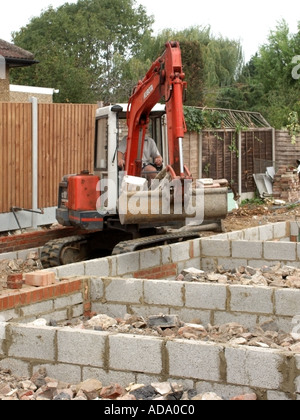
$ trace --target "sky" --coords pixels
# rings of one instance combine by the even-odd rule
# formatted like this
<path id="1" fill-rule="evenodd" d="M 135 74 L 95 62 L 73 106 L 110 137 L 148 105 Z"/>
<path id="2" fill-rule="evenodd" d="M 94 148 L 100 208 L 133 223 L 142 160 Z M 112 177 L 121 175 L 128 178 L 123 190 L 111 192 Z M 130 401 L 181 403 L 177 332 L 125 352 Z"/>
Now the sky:
<path id="1" fill-rule="evenodd" d="M 265 43 L 271 30 L 275 29 L 277 23 L 284 18 L 288 23 L 292 33 L 297 33 L 297 24 L 300 20 L 299 0 L 251 0 L 251 2 L 245 2 L 238 0 L 136 0 L 138 4 L 145 6 L 148 14 L 153 15 L 155 19 L 154 30 L 155 34 L 166 28 L 171 28 L 175 30 L 180 30 L 196 25 L 205 26 L 210 25 L 212 32 L 215 36 L 221 35 L 227 38 L 241 41 L 246 63 L 258 50 L 260 45 Z M 2 12 L 0 27 L 0 38 L 10 42 L 12 32 L 17 30 L 29 23 L 32 17 L 40 16 L 41 12 L 51 5 L 55 8 L 67 2 L 73 3 L 77 0 L 9 0 L 2 5 Z"/>

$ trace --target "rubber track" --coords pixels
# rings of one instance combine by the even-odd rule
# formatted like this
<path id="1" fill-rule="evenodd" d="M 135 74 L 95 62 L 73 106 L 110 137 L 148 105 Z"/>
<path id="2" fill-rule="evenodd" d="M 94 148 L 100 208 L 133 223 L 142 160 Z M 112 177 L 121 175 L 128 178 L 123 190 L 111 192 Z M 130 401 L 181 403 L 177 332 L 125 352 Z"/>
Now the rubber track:
<path id="1" fill-rule="evenodd" d="M 185 241 L 195 239 L 201 237 L 200 233 L 194 232 L 177 232 L 179 233 L 164 234 L 160 235 L 156 235 L 145 238 L 138 238 L 138 239 L 121 242 L 115 246 L 112 255 L 117 255 L 136 251 L 140 249 L 148 248 L 152 245 L 157 246 L 165 244 L 165 242 L 169 243 L 173 243 L 175 241 L 183 240 Z"/>
<path id="2" fill-rule="evenodd" d="M 79 242 L 86 238 L 83 236 L 74 236 L 50 241 L 43 246 L 41 257 L 41 261 L 44 268 L 48 268 L 60 266 L 62 265 L 60 258 L 61 253 L 64 247 L 71 244 Z"/>

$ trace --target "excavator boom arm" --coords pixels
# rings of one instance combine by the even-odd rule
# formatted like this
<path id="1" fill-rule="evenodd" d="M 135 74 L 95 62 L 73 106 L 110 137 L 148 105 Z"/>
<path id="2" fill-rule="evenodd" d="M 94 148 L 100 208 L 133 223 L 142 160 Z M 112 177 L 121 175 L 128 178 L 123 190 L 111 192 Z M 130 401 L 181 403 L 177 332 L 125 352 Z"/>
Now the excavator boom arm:
<path id="1" fill-rule="evenodd" d="M 183 110 L 183 96 L 187 85 L 184 81 L 185 76 L 182 70 L 181 50 L 178 42 L 169 42 L 163 55 L 153 63 L 143 80 L 138 83 L 129 101 L 129 107 L 127 117 L 128 133 L 126 157 L 126 165 L 125 169 L 128 175 L 137 176 L 141 176 L 142 164 L 142 160 L 145 137 L 149 122 L 149 115 L 154 106 L 164 97 L 166 104 L 167 121 L 168 129 L 169 159 L 172 175 L 177 177 L 184 178 L 186 170 L 183 161 L 182 142 L 186 128 Z"/>

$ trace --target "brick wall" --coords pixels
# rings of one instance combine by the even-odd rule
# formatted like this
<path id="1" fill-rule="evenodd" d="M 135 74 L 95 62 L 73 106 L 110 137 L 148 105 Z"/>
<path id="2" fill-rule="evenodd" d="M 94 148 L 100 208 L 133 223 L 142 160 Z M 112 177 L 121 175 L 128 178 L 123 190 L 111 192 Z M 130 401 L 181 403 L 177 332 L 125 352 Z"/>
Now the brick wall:
<path id="1" fill-rule="evenodd" d="M 17 235 L 5 236 L 0 236 L 0 254 L 9 253 L 17 251 L 22 250 L 33 248 L 37 248 L 42 246 L 49 241 L 69 236 L 76 232 L 76 228 L 61 227 L 56 229 L 50 230 L 44 230 L 25 233 Z"/>
<path id="2" fill-rule="evenodd" d="M 42 104 L 52 104 L 53 102 L 53 95 L 41 94 L 34 93 L 14 92 L 10 92 L 10 102 L 14 102 L 18 103 L 29 102 L 31 97 L 33 97 L 37 98 L 39 103 Z"/>
<path id="3" fill-rule="evenodd" d="M 283 200 L 289 203 L 294 203 L 300 200 L 300 180 L 296 170 L 286 166 L 280 166 L 276 174 L 274 179 L 273 192 L 273 198 Z"/>
<path id="4" fill-rule="evenodd" d="M 22 322 L 29 322 L 37 318 L 45 318 L 48 320 L 64 321 L 79 316 L 83 315 L 85 303 L 89 299 L 84 293 L 84 280 L 74 280 L 62 281 L 54 285 L 36 288 L 32 287 L 27 287 L 15 292 L 10 291 L 0 294 L 0 306 L 1 322 L 5 321 Z"/>

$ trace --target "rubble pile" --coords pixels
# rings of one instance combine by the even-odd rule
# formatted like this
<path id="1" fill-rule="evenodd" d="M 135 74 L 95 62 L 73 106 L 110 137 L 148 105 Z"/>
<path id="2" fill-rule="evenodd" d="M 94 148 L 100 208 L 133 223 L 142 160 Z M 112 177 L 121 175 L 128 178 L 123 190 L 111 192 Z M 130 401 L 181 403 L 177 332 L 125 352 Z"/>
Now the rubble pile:
<path id="1" fill-rule="evenodd" d="M 25 260 L 21 259 L 10 259 L 0 260 L 0 291 L 7 287 L 6 281 L 7 283 L 7 276 L 11 274 L 22 273 L 29 273 L 33 271 L 43 269 L 43 267 L 37 252 L 30 252 Z"/>
<path id="2" fill-rule="evenodd" d="M 12 376 L 9 370 L 0 370 L 0 400 L 104 400 L 108 401 L 137 400 L 164 400 L 168 401 L 191 400 L 222 400 L 224 399 L 212 392 L 199 394 L 193 389 L 185 389 L 182 384 L 172 382 L 154 383 L 150 385 L 138 384 L 130 384 L 125 388 L 118 384 L 112 384 L 105 387 L 98 379 L 88 379 L 76 385 L 71 384 L 48 377 L 46 369 L 41 368 L 30 378 L 19 378 Z M 253 394 L 235 396 L 232 400 L 257 400 L 257 396 Z"/>
<path id="3" fill-rule="evenodd" d="M 196 340 L 215 343 L 276 349 L 284 349 L 291 352 L 300 353 L 300 334 L 293 333 L 289 334 L 280 330 L 276 322 L 272 320 L 256 326 L 252 330 L 240 324 L 234 322 L 221 325 L 215 325 L 213 326 L 209 324 L 205 327 L 199 324 L 187 323 L 182 322 L 177 315 L 165 315 L 161 314 L 145 318 L 135 315 L 125 315 L 123 319 L 119 318 L 115 319 L 103 314 L 94 316 L 90 319 L 82 318 L 58 325 L 76 329 L 88 329 L 96 331 L 107 331 L 113 333 L 154 336 L 159 337 L 164 337 L 170 340 L 175 339 L 181 339 Z M 44 319 L 39 319 L 32 322 L 31 325 L 44 326 L 58 326 L 55 321 L 48 322 Z"/>
<path id="4" fill-rule="evenodd" d="M 249 266 L 245 267 L 243 266 L 235 268 L 231 270 L 227 270 L 220 265 L 215 272 L 206 272 L 194 268 L 184 269 L 177 278 L 177 281 L 194 282 L 203 282 L 224 284 L 228 284 L 232 285 L 236 284 L 241 285 L 262 286 L 266 286 L 284 288 L 295 288 L 300 289 L 300 269 L 279 264 L 271 267 L 265 266 L 261 268 L 254 268 Z"/>

